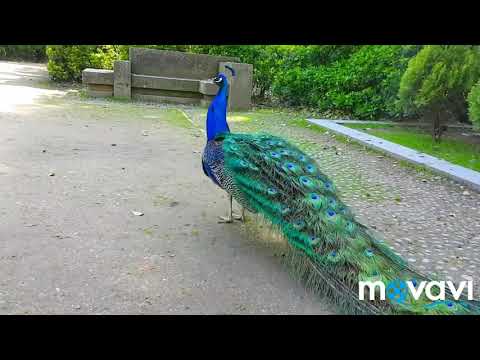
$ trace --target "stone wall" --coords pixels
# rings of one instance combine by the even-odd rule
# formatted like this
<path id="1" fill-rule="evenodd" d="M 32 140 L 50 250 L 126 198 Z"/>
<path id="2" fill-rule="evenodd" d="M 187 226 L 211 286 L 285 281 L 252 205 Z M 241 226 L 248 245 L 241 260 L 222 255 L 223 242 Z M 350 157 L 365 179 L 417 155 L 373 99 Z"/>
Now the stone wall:
<path id="1" fill-rule="evenodd" d="M 251 106 L 252 83 L 253 65 L 240 63 L 238 58 L 214 56 L 207 55 L 139 48 L 130 48 L 130 61 L 115 61 L 113 70 L 85 69 L 82 74 L 82 79 L 87 88 L 87 93 L 91 96 L 113 96 L 121 98 L 131 98 L 150 101 L 169 102 L 187 104 L 208 105 L 212 100 L 218 89 L 211 79 L 221 71 L 229 78 L 230 83 L 229 106 L 230 110 L 248 110 Z M 225 64 L 235 69 L 237 76 L 232 78 L 230 71 L 226 69 Z"/>
<path id="2" fill-rule="evenodd" d="M 163 77 L 180 78 L 202 80 L 213 77 L 218 73 L 219 62 L 239 62 L 238 58 L 214 56 L 201 54 L 196 54 L 174 51 L 160 50 L 132 47 L 129 51 L 129 58 L 132 65 L 132 73 L 137 74 Z"/>

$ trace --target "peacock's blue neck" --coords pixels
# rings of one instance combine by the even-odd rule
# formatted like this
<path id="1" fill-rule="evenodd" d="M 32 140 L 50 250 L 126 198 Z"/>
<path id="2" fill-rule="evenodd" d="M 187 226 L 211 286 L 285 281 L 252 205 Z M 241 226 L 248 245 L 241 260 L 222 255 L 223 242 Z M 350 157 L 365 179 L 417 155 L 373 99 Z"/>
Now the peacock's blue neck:
<path id="1" fill-rule="evenodd" d="M 230 132 L 226 117 L 228 101 L 228 83 L 225 83 L 219 90 L 217 94 L 213 100 L 208 110 L 206 123 L 207 137 L 207 141 L 213 140 L 217 135 L 221 133 Z"/>

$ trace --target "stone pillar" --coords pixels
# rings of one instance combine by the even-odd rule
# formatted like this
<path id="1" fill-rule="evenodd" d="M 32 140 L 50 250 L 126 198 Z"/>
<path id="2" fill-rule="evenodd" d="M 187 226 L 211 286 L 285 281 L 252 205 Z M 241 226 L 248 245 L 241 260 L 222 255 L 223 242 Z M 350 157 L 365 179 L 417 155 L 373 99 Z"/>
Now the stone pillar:
<path id="1" fill-rule="evenodd" d="M 229 100 L 229 110 L 251 110 L 251 100 L 253 85 L 253 65 L 249 64 L 229 62 L 219 62 L 219 72 L 224 73 L 227 77 L 230 85 Z M 231 67 L 236 71 L 236 75 L 233 79 L 230 69 L 225 68 L 225 64 Z"/>
<path id="2" fill-rule="evenodd" d="M 131 97 L 131 65 L 130 61 L 121 61 L 119 60 L 114 62 L 114 97 L 128 98 L 129 100 Z"/>

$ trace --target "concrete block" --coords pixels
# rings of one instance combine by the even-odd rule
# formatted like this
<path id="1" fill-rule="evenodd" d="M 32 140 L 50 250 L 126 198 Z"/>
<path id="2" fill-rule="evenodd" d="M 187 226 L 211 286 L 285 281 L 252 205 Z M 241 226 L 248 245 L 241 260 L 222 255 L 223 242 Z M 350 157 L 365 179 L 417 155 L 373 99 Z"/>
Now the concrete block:
<path id="1" fill-rule="evenodd" d="M 225 73 L 230 81 L 229 110 L 247 110 L 251 108 L 252 79 L 253 65 L 240 63 L 238 58 L 185 53 L 132 47 L 130 51 L 130 61 L 114 61 L 114 70 L 86 69 L 82 72 L 82 80 L 87 86 L 87 93 L 92 96 L 112 96 L 124 98 L 135 98 L 182 103 L 208 105 L 217 93 L 219 88 L 211 80 L 220 71 Z M 233 67 L 239 75 L 232 79 L 230 72 L 225 70 L 225 64 Z"/>
<path id="2" fill-rule="evenodd" d="M 113 70 L 95 69 L 87 68 L 82 71 L 82 82 L 85 84 L 94 84 L 113 85 L 114 81 L 114 74 Z"/>
<path id="3" fill-rule="evenodd" d="M 89 83 L 91 84 L 87 84 L 86 92 L 88 96 L 95 97 L 109 97 L 113 96 L 113 87 L 112 85 L 102 84 L 95 84 Z"/>
<path id="4" fill-rule="evenodd" d="M 244 63 L 224 62 L 220 62 L 218 70 L 226 75 L 229 81 L 230 86 L 229 97 L 229 110 L 251 110 L 251 99 L 253 87 L 253 65 Z M 225 64 L 231 67 L 236 71 L 236 76 L 232 77 L 230 70 L 226 69 Z"/>
<path id="5" fill-rule="evenodd" d="M 138 100 L 146 102 L 161 103 L 173 103 L 189 105 L 199 105 L 202 99 L 199 93 L 180 92 L 167 90 L 149 89 L 137 88 L 133 87 L 132 90 L 132 99 Z"/>
<path id="6" fill-rule="evenodd" d="M 114 61 L 114 96 L 117 97 L 127 98 L 131 98 L 131 66 L 130 61 Z"/>
<path id="7" fill-rule="evenodd" d="M 166 90 L 179 91 L 194 92 L 198 92 L 199 86 L 199 80 L 192 79 L 176 78 L 153 76 L 136 74 L 132 74 L 132 87 L 137 88 L 145 88 Z"/>
<path id="8" fill-rule="evenodd" d="M 194 54 L 182 52 L 131 47 L 129 50 L 129 55 L 131 63 L 131 70 L 133 74 L 178 78 L 205 80 L 214 77 L 218 70 L 218 66 L 219 62 L 238 62 L 239 58 L 206 55 L 202 54 Z"/>
<path id="9" fill-rule="evenodd" d="M 219 89 L 217 85 L 212 82 L 214 81 L 208 80 L 200 80 L 199 88 L 199 92 L 202 94 L 207 95 L 216 95 Z"/>

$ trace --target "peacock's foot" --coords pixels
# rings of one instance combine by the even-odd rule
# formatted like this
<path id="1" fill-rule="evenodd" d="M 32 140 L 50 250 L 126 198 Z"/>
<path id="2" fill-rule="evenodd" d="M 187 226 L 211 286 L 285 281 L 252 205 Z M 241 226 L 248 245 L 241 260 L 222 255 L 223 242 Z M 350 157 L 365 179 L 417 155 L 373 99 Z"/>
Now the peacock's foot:
<path id="1" fill-rule="evenodd" d="M 220 221 L 219 219 L 218 223 L 233 223 L 235 219 L 236 220 L 241 222 L 245 222 L 245 218 L 244 215 L 240 215 L 238 214 L 232 213 L 232 217 L 224 216 L 219 216 Z"/>
<path id="2" fill-rule="evenodd" d="M 245 222 L 245 218 L 243 214 L 242 215 L 236 214 L 234 213 L 232 216 L 234 220 L 237 220 L 241 222 Z"/>
<path id="3" fill-rule="evenodd" d="M 233 218 L 231 217 L 226 216 L 226 217 L 223 216 L 219 216 L 219 220 L 218 223 L 233 223 Z"/>

